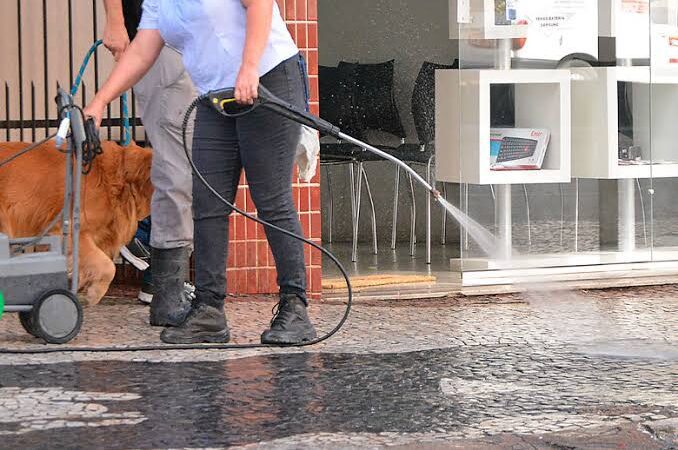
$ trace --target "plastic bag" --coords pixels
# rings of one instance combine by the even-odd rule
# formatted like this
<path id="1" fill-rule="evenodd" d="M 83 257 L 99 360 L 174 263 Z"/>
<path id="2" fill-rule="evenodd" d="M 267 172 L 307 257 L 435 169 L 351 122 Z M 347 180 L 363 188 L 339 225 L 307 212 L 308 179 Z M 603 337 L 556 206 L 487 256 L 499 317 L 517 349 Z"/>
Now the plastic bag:
<path id="1" fill-rule="evenodd" d="M 307 183 L 311 181 L 316 174 L 318 157 L 320 152 L 320 144 L 318 132 L 308 126 L 302 125 L 300 128 L 300 137 L 296 152 L 296 161 L 299 171 L 299 177 L 302 181 Z"/>

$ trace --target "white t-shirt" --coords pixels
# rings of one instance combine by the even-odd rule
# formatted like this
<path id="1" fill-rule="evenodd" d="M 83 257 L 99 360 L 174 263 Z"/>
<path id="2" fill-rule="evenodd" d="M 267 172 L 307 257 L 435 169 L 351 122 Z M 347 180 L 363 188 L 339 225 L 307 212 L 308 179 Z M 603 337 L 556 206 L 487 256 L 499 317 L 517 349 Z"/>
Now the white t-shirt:
<path id="1" fill-rule="evenodd" d="M 185 66 L 199 92 L 203 94 L 212 90 L 234 87 L 242 61 L 246 35 L 246 10 L 240 0 L 144 0 L 142 16 L 139 29 L 157 29 L 167 44 L 181 52 Z M 299 51 L 291 36 L 281 15 L 277 4 L 274 0 L 272 27 L 268 42 L 259 65 L 259 75 L 263 76 L 282 62 L 296 55 Z"/>

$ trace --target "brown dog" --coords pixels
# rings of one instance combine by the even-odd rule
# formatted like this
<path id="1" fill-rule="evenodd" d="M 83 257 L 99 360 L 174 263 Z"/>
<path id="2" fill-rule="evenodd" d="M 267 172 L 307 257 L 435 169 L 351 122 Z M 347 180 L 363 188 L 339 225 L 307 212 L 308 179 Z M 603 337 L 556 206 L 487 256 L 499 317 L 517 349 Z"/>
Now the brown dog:
<path id="1" fill-rule="evenodd" d="M 102 142 L 103 153 L 95 159 L 90 173 L 84 177 L 81 195 L 80 276 L 79 289 L 85 304 L 96 305 L 106 293 L 115 274 L 113 259 L 117 257 L 120 248 L 132 239 L 137 227 L 137 222 L 149 215 L 152 187 L 150 179 L 152 152 L 133 144 L 124 148 L 112 142 Z M 50 141 L 0 168 L 0 231 L 12 238 L 26 237 L 39 235 L 63 208 L 64 193 L 65 155 L 56 149 L 54 141 Z M 0 143 L 0 162 L 29 145 L 25 143 Z M 60 223 L 50 234 L 60 234 Z"/>

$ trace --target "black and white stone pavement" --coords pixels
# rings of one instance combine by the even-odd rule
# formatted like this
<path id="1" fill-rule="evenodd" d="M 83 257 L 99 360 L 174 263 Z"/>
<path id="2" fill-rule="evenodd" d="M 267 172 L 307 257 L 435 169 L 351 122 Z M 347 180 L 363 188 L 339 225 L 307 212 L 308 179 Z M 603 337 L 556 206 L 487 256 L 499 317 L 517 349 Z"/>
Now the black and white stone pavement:
<path id="1" fill-rule="evenodd" d="M 610 448 L 678 449 L 678 287 L 656 287 L 635 289 L 430 300 L 358 303 L 347 327 L 331 341 L 306 350 L 192 351 L 159 351 L 146 353 L 26 355 L 0 354 L 0 448 L 241 448 L 284 449 L 403 448 L 516 449 Z M 112 298 L 86 312 L 86 327 L 72 346 L 155 343 L 159 332 L 144 325 L 148 310 L 130 300 Z M 230 301 L 227 310 L 237 343 L 254 340 L 269 321 L 272 302 L 265 299 Z M 15 317 L 7 316 L 0 321 L 0 346 L 6 348 L 32 348 L 43 345 L 23 333 Z M 320 331 L 330 329 L 342 312 L 341 303 L 317 303 L 310 311 Z"/>

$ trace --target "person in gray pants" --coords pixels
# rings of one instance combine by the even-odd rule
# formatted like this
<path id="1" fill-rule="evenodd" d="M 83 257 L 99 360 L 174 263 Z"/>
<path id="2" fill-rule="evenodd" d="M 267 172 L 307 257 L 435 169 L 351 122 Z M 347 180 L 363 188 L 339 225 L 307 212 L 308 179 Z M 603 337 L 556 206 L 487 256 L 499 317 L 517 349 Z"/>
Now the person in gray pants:
<path id="1" fill-rule="evenodd" d="M 151 178 L 154 189 L 151 206 L 150 266 L 152 285 L 146 283 L 139 296 L 140 300 L 151 302 L 150 323 L 155 326 L 179 326 L 190 309 L 190 300 L 184 289 L 184 282 L 188 280 L 189 258 L 193 243 L 192 194 L 192 175 L 182 144 L 182 123 L 185 112 L 195 95 L 193 84 L 184 67 L 181 54 L 165 45 L 151 70 L 133 87 L 140 116 L 148 139 L 153 145 L 153 157 Z M 103 43 L 118 61 L 136 35 L 142 13 L 142 0 L 104 0 L 106 20 Z M 124 257 L 131 253 L 141 256 L 130 248 L 122 251 Z M 187 132 L 192 133 L 192 125 Z"/>

